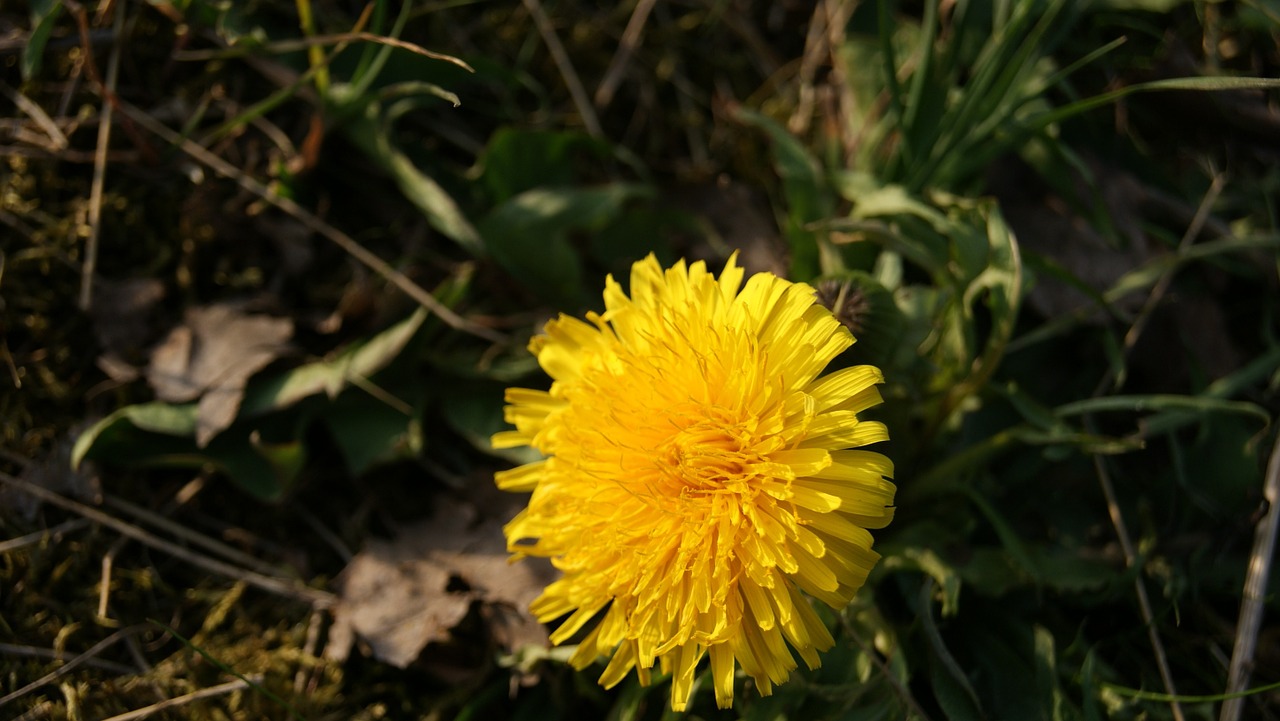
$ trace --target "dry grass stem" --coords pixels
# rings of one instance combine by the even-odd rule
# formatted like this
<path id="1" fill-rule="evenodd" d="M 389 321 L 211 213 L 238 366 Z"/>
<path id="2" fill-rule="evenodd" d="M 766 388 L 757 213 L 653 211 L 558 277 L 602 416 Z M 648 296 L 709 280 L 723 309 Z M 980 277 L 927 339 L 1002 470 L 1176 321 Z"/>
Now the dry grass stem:
<path id="1" fill-rule="evenodd" d="M 15 657 L 31 657 L 65 661 L 74 659 L 76 655 L 53 649 L 4 643 L 0 643 L 0 655 Z M 135 673 L 137 669 L 118 663 L 89 657 L 83 664 L 121 675 Z"/>
<path id="2" fill-rule="evenodd" d="M 101 212 L 107 164 L 107 156 L 113 122 L 113 99 L 118 78 L 123 34 L 124 7 L 116 8 L 113 26 L 113 40 L 108 62 L 107 74 L 101 94 L 103 101 L 96 146 L 93 177 L 91 183 L 88 216 L 89 233 L 85 247 L 85 256 L 82 269 L 79 302 L 80 310 L 88 311 L 92 301 L 92 286 L 97 264 L 98 246 L 101 229 Z"/>
<path id="3" fill-rule="evenodd" d="M 254 179 L 198 144 L 179 135 L 134 106 L 121 100 L 119 109 L 144 128 L 181 149 L 190 156 L 223 176 L 233 180 L 243 188 L 295 218 L 308 228 L 333 242 L 345 251 L 390 282 L 453 328 L 495 343 L 506 343 L 506 337 L 460 316 L 406 276 L 366 249 L 349 236 L 325 222 L 290 199 L 280 196 L 258 180 Z"/>
<path id="4" fill-rule="evenodd" d="M 844 612 L 835 614 L 843 630 L 848 636 L 872 662 L 885 679 L 909 708 L 914 716 L 908 716 L 907 719 L 915 718 L 921 721 L 932 721 L 928 715 L 919 704 L 909 690 L 894 674 L 877 650 L 867 644 L 852 626 Z"/>
<path id="5" fill-rule="evenodd" d="M 48 136 L 51 143 L 50 147 L 52 151 L 57 152 L 66 148 L 69 144 L 69 140 L 56 123 L 40 106 L 5 83 L 0 82 L 0 93 L 9 99 L 20 110 L 31 118 Z"/>
<path id="6" fill-rule="evenodd" d="M 325 615 L 325 610 L 317 607 L 313 609 L 309 619 L 303 650 L 304 658 L 318 658 L 319 642 Z M 294 693 L 301 694 L 308 690 L 308 686 L 314 675 L 313 667 L 308 664 L 302 664 L 296 672 L 294 680 Z"/>
<path id="7" fill-rule="evenodd" d="M 576 108 L 589 135 L 596 138 L 603 138 L 603 131 L 595 111 L 564 47 L 561 43 L 539 0 L 523 0 L 524 5 L 531 15 L 539 33 L 551 54 L 571 95 Z"/>
<path id="8" fill-rule="evenodd" d="M 649 15 L 657 0 L 638 0 L 620 40 L 618 48 L 605 72 L 594 96 L 595 106 L 602 110 L 610 104 L 639 42 Z"/>
<path id="9" fill-rule="evenodd" d="M 470 72 L 475 72 L 471 66 L 459 58 L 450 55 L 434 52 L 408 41 L 366 32 L 349 32 L 340 34 L 320 35 L 308 38 L 278 41 L 251 47 L 238 47 L 203 50 L 177 50 L 172 55 L 173 60 L 204 62 L 245 56 L 251 54 L 287 54 L 312 47 L 350 43 L 360 41 L 372 42 L 406 50 L 416 54 L 450 63 Z"/>
<path id="10" fill-rule="evenodd" d="M 208 536 L 197 532 L 187 526 L 173 521 L 159 514 L 113 496 L 104 496 L 104 504 L 116 510 L 121 511 L 170 533 L 185 541 L 218 555 L 229 561 L 269 576 L 281 576 L 281 569 Z"/>
<path id="11" fill-rule="evenodd" d="M 1265 604 L 1266 590 L 1280 530 L 1280 437 L 1278 435 L 1267 466 L 1264 495 L 1268 508 L 1266 515 L 1257 527 L 1243 591 L 1240 613 L 1225 693 L 1229 696 L 1244 691 L 1249 682 Z M 1219 721 L 1238 721 L 1241 717 L 1247 697 L 1228 697 L 1221 709 Z"/>
<path id="12" fill-rule="evenodd" d="M 62 534 L 81 529 L 91 524 L 89 520 L 81 518 L 71 519 L 51 528 L 44 529 L 20 536 L 0 543 L 0 554 L 11 552 L 27 546 L 42 542 L 46 538 L 57 540 Z"/>
<path id="13" fill-rule="evenodd" d="M 165 700 L 140 709 L 113 716 L 102 721 L 130 721 L 147 717 L 165 710 L 184 705 L 197 700 L 224 695 L 249 688 L 251 683 L 260 683 L 263 677 L 251 675 L 246 677 L 249 681 L 238 679 L 233 681 L 203 689 L 178 697 Z"/>
<path id="14" fill-rule="evenodd" d="M 827 44 L 829 35 L 826 31 L 827 19 L 827 8 L 825 3 L 820 2 L 815 5 L 806 34 L 805 46 L 798 73 L 798 97 L 796 106 L 787 123 L 788 130 L 797 135 L 803 135 L 809 128 L 813 116 L 815 92 L 813 81 L 822 58 L 831 52 Z"/>
<path id="15" fill-rule="evenodd" d="M 101 562 L 101 574 L 99 596 L 99 603 L 97 611 L 97 620 L 101 623 L 108 623 L 112 625 L 116 625 L 114 621 L 107 616 L 109 601 L 112 571 L 115 558 L 127 543 L 128 538 L 122 537 L 117 539 L 103 556 Z"/>
<path id="16" fill-rule="evenodd" d="M 1165 650 L 1155 622 L 1150 603 L 1141 574 L 1135 577 L 1135 588 L 1140 610 L 1166 692 L 1174 698 L 1178 695 Z M 1127 568 L 1133 568 L 1136 563 L 1136 552 L 1120 509 L 1113 485 L 1100 455 L 1094 454 L 1093 459 L 1096 472 L 1105 497 L 1110 517 L 1119 539 Z M 1170 705 L 1175 721 L 1186 721 L 1181 706 L 1176 700 L 1171 700 Z"/>
<path id="17" fill-rule="evenodd" d="M 235 566 L 191 551 L 170 541 L 157 537 L 149 532 L 115 518 L 93 508 L 7 474 L 0 473 L 1 481 L 49 503 L 81 515 L 151 547 L 169 554 L 205 570 L 235 579 L 269 592 L 309 603 L 328 607 L 334 604 L 336 597 L 329 592 L 308 587 L 296 581 L 269 576 Z"/>
<path id="18" fill-rule="evenodd" d="M 1178 268 L 1175 264 L 1160 277 L 1124 338 L 1124 351 L 1126 356 L 1136 344 L 1152 314 L 1167 293 Z M 1200 234 L 1210 216 L 1211 209 L 1225 186 L 1226 180 L 1222 174 L 1215 174 L 1186 231 L 1180 241 L 1176 252 L 1184 252 Z"/>
<path id="19" fill-rule="evenodd" d="M 76 668 L 86 663 L 97 655 L 122 639 L 151 628 L 150 624 L 138 624 L 117 631 L 99 642 L 86 651 L 76 656 L 59 668 L 3 697 L 0 697 L 0 708 L 38 688 L 53 683 Z"/>

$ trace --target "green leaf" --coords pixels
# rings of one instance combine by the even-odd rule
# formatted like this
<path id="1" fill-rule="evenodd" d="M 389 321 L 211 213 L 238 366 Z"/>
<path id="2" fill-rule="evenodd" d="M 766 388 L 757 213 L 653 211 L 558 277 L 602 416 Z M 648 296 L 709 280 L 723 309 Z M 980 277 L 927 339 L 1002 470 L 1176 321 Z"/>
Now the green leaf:
<path id="1" fill-rule="evenodd" d="M 597 160 L 607 157 L 611 150 L 608 144 L 583 133 L 567 131 L 524 130 L 502 127 L 494 133 L 480 161 L 482 169 L 481 180 L 489 190 L 494 203 L 501 203 L 523 192 L 542 187 L 566 187 L 578 183 L 577 164 L 581 155 Z"/>
<path id="2" fill-rule="evenodd" d="M 44 50 L 63 8 L 62 0 L 31 0 L 30 7 L 32 22 L 32 29 L 26 45 L 22 51 L 21 70 L 23 81 L 29 81 L 37 75 L 42 67 Z"/>
<path id="3" fill-rule="evenodd" d="M 422 212 L 432 226 L 457 243 L 475 257 L 484 257 L 485 249 L 480 235 L 455 201 L 438 182 L 418 168 L 410 158 L 394 145 L 391 139 L 392 129 L 383 114 L 379 103 L 369 102 L 364 112 L 351 115 L 349 121 L 342 126 L 350 138 L 378 165 L 391 176 L 407 199 Z"/>
<path id="4" fill-rule="evenodd" d="M 88 460 L 135 468 L 199 468 L 208 466 L 224 474 L 240 487 L 264 501 L 279 501 L 294 484 L 305 460 L 296 421 L 285 418 L 270 419 L 252 426 L 239 422 L 213 438 L 203 449 L 194 442 L 196 404 L 173 406 L 161 403 L 149 403 L 122 408 L 88 429 L 77 440 L 72 453 L 74 466 Z"/>
<path id="5" fill-rule="evenodd" d="M 581 261 L 570 240 L 570 231 L 597 232 L 617 218 L 631 200 L 652 197 L 652 189 L 641 184 L 614 183 L 594 188 L 538 188 L 520 193 L 495 207 L 481 222 L 479 226 L 494 260 L 516 279 L 544 298 L 561 306 L 575 306 L 584 302 L 581 278 Z"/>
<path id="6" fill-rule="evenodd" d="M 406 414 L 404 409 L 395 408 L 359 389 L 351 389 L 341 395 L 316 416 L 328 429 L 352 476 L 359 476 L 375 465 L 403 458 L 411 458 L 420 454 L 425 443 L 418 411 Z M 405 395 L 405 387 L 396 387 L 399 394 Z"/>
<path id="7" fill-rule="evenodd" d="M 1188 396 L 1157 394 L 1140 395 L 1119 395 L 1087 399 L 1065 404 L 1054 410 L 1059 417 L 1067 417 L 1092 413 L 1124 411 L 1131 412 L 1188 412 L 1196 415 L 1210 413 L 1233 413 L 1257 418 L 1265 425 L 1270 424 L 1270 415 L 1265 409 L 1253 403 L 1200 396 Z"/>
<path id="8" fill-rule="evenodd" d="M 834 213 L 834 202 L 821 166 L 817 160 L 799 140 L 784 128 L 768 117 L 740 106 L 734 112 L 735 119 L 763 130 L 771 140 L 775 168 L 782 181 L 787 210 L 784 232 L 789 242 L 792 255 L 790 277 L 797 279 L 810 279 L 822 273 L 832 273 L 842 270 L 843 264 L 822 233 L 815 232 L 810 224 L 829 219 Z"/>
<path id="9" fill-rule="evenodd" d="M 332 400 L 354 380 L 365 379 L 387 366 L 398 356 L 429 315 L 426 309 L 420 308 L 410 316 L 366 341 L 348 346 L 331 359 L 307 364 L 267 379 L 249 384 L 240 408 L 239 417 L 250 417 L 291 406 L 305 398 L 324 392 Z"/>
<path id="10" fill-rule="evenodd" d="M 441 387 L 441 408 L 445 421 L 478 450 L 518 465 L 534 462 L 543 458 L 539 452 L 529 446 L 506 449 L 494 449 L 490 440 L 495 433 L 512 429 L 504 419 L 504 384 L 468 379 L 453 379 Z"/>

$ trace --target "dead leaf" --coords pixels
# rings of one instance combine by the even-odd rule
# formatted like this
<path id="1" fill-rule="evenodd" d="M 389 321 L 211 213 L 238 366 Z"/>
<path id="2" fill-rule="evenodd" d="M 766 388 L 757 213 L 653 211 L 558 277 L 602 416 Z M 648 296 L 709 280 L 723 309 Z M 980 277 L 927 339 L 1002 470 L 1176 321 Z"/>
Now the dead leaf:
<path id="1" fill-rule="evenodd" d="M 160 400 L 175 403 L 188 402 L 199 398 L 197 418 L 196 441 L 201 448 L 235 419 L 248 378 L 286 352 L 293 329 L 292 320 L 262 315 L 248 315 L 229 303 L 188 309 L 183 325 L 174 328 L 162 343 L 153 350 L 146 376 Z"/>
<path id="2" fill-rule="evenodd" d="M 394 541 L 373 541 L 353 559 L 338 579 L 339 599 L 326 657 L 339 661 L 346 659 L 353 641 L 362 643 L 376 659 L 402 668 L 416 660 L 428 644 L 450 640 L 450 631 L 464 618 L 475 602 L 494 642 L 509 652 L 529 644 L 547 645 L 546 629 L 528 613 L 528 605 L 556 575 L 548 562 L 532 558 L 511 565 L 501 530 L 502 521 L 493 519 L 477 522 L 473 506 L 443 499 L 429 520 L 404 528 Z"/>

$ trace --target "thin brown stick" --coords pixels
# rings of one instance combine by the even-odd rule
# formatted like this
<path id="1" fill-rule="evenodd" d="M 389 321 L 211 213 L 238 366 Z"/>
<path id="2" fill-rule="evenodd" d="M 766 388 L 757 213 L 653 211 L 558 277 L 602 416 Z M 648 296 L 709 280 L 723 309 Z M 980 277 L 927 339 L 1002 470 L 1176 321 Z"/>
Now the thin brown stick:
<path id="1" fill-rule="evenodd" d="M 107 616 L 109 602 L 111 579 L 115 558 L 123 548 L 129 539 L 125 537 L 117 539 L 103 556 L 101 562 L 101 574 L 97 620 L 114 625 L 114 621 Z"/>
<path id="2" fill-rule="evenodd" d="M 0 555 L 40 542 L 47 537 L 53 537 L 88 526 L 90 522 L 86 519 L 80 518 L 66 521 L 52 528 L 44 529 L 20 536 L 0 543 Z"/>
<path id="3" fill-rule="evenodd" d="M 65 149 L 69 144 L 69 140 L 56 123 L 39 105 L 15 90 L 5 83 L 0 82 L 0 93 L 9 99 L 20 110 L 28 115 L 48 136 L 52 144 L 52 150 L 56 152 Z"/>
<path id="4" fill-rule="evenodd" d="M 1135 589 L 1140 609 L 1161 677 L 1167 693 L 1175 698 L 1178 694 L 1161 638 L 1158 632 L 1151 606 L 1141 575 L 1135 577 Z M 1096 472 L 1107 504 L 1110 517 L 1119 539 L 1127 568 L 1133 568 L 1136 563 L 1136 553 L 1126 526 L 1111 480 L 1100 455 L 1094 454 L 1093 459 Z M 1184 715 L 1179 703 L 1174 699 L 1170 704 L 1175 721 L 1184 721 Z"/>
<path id="5" fill-rule="evenodd" d="M 104 190 L 108 148 L 110 143 L 113 115 L 113 104 L 110 99 L 115 93 L 118 78 L 123 35 L 124 7 L 117 8 L 113 26 L 113 42 L 109 57 L 103 96 L 102 119 L 99 123 L 93 175 L 91 183 L 88 211 L 89 236 L 86 240 L 79 299 L 79 309 L 87 312 L 92 301 L 92 285 L 96 269 L 101 222 L 102 197 Z"/>
<path id="6" fill-rule="evenodd" d="M 1178 266 L 1174 265 L 1161 276 L 1124 338 L 1124 351 L 1127 355 L 1137 342 L 1152 314 L 1164 297 L 1171 284 Z M 1213 178 L 1177 248 L 1178 253 L 1190 246 L 1199 235 L 1209 218 L 1212 207 L 1223 190 L 1226 181 L 1223 175 L 1217 174 Z"/>
<path id="7" fill-rule="evenodd" d="M 17 657 L 21 656 L 65 661 L 74 659 L 76 655 L 53 649 L 15 644 L 0 643 L 0 655 Z M 119 663 L 91 658 L 83 662 L 87 665 L 122 675 L 135 673 L 136 669 Z"/>
<path id="8" fill-rule="evenodd" d="M 1280 527 L 1280 436 L 1277 436 L 1267 467 L 1264 494 L 1268 507 L 1266 516 L 1257 526 L 1244 586 L 1233 652 L 1228 672 L 1228 681 L 1225 693 L 1228 697 L 1221 709 L 1219 721 L 1239 721 L 1247 697 L 1231 695 L 1244 691 L 1249 682 L 1264 609 L 1264 600 Z"/>
<path id="9" fill-rule="evenodd" d="M 796 106 L 787 123 L 788 130 L 797 135 L 803 135 L 809 129 L 813 114 L 815 91 L 813 81 L 822 58 L 830 53 L 827 44 L 829 35 L 826 31 L 828 10 L 825 2 L 815 3 L 806 35 L 805 45 L 797 75 L 798 95 Z"/>
<path id="10" fill-rule="evenodd" d="M 303 660 L 318 658 L 317 653 L 322 625 L 324 618 L 324 610 L 319 608 L 313 608 L 309 620 L 303 648 Z M 295 674 L 294 683 L 294 693 L 300 695 L 305 692 L 310 682 L 314 677 L 314 665 L 302 663 Z"/>
<path id="11" fill-rule="evenodd" d="M 281 576 L 280 569 L 274 567 L 270 564 L 221 542 L 197 532 L 182 524 L 170 520 L 159 514 L 124 500 L 106 495 L 103 500 L 104 504 L 157 527 L 193 544 L 218 555 L 229 561 L 269 576 Z"/>
<path id="12" fill-rule="evenodd" d="M 594 95 L 594 103 L 597 108 L 602 110 L 610 104 L 625 71 L 635 50 L 639 45 L 641 36 L 648 18 L 657 0 L 638 0 L 621 38 L 617 49 Z"/>
<path id="13" fill-rule="evenodd" d="M 332 606 L 336 601 L 334 594 L 305 586 L 297 581 L 269 576 L 235 566 L 194 552 L 142 529 L 122 521 L 98 510 L 5 473 L 0 473 L 0 481 L 39 498 L 44 501 L 81 515 L 151 547 L 169 554 L 208 571 L 229 577 L 278 595 L 326 607 Z"/>
<path id="14" fill-rule="evenodd" d="M 532 17 L 538 31 L 551 54 L 554 62 L 559 69 L 588 134 L 596 138 L 603 137 L 603 131 L 590 100 L 564 47 L 561 43 L 539 0 L 523 0 L 524 5 Z"/>
<path id="15" fill-rule="evenodd" d="M 896 678 L 877 650 L 869 646 L 853 628 L 844 612 L 840 612 L 837 617 L 844 631 L 872 662 L 920 721 L 930 721 L 930 717 L 914 698 L 909 689 Z"/>
<path id="16" fill-rule="evenodd" d="M 227 694 L 246 689 L 250 687 L 250 682 L 258 683 L 263 679 L 259 676 L 246 676 L 250 681 L 240 679 L 197 691 L 181 696 L 165 700 L 143 708 L 110 717 L 103 721 L 130 721 L 147 717 L 165 710 L 184 705 L 191 702 L 203 699 Z"/>
<path id="17" fill-rule="evenodd" d="M 124 100 L 117 100 L 119 109 L 139 125 L 173 145 L 178 147 L 193 158 L 235 182 L 246 190 L 287 213 L 303 223 L 306 227 L 328 239 L 400 289 L 451 327 L 495 343 L 506 343 L 506 337 L 463 318 L 439 301 L 427 291 L 350 237 L 322 220 L 290 199 L 277 194 L 267 186 L 246 174 L 198 144 L 181 136 Z"/>
<path id="18" fill-rule="evenodd" d="M 97 655 L 122 639 L 150 628 L 151 624 L 138 624 L 117 631 L 66 663 L 54 671 L 5 696 L 0 698 L 0 708 L 37 688 L 52 683 Z M 0 478 L 5 478 L 1 473 Z"/>

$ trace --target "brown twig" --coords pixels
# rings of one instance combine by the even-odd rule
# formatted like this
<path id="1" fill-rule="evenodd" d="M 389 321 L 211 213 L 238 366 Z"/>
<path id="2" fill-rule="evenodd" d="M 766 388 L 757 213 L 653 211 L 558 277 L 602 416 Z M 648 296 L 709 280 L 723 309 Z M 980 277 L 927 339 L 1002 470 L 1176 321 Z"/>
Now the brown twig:
<path id="1" fill-rule="evenodd" d="M 93 174 L 91 185 L 88 212 L 89 235 L 86 240 L 79 299 L 79 309 L 87 312 L 92 301 L 92 288 L 96 267 L 101 226 L 101 212 L 107 164 L 106 156 L 110 142 L 113 116 L 113 104 L 109 99 L 114 96 L 118 78 L 123 35 L 124 7 L 117 8 L 113 24 L 113 42 L 108 61 L 108 65 L 103 94 L 102 120 L 99 124 Z"/>
<path id="2" fill-rule="evenodd" d="M 232 180 L 246 190 L 297 219 L 306 227 L 331 241 L 404 292 L 451 327 L 495 343 L 506 343 L 506 337 L 463 318 L 439 301 L 427 291 L 346 234 L 325 222 L 290 199 L 279 195 L 262 183 L 246 174 L 198 144 L 185 138 L 152 118 L 138 108 L 122 100 L 117 100 L 119 109 L 139 125 L 173 145 L 181 149 L 191 157 L 223 176 Z"/>
<path id="3" fill-rule="evenodd" d="M 64 665 L 40 678 L 0 698 L 0 708 L 40 687 L 52 683 L 81 665 L 86 664 L 89 660 L 127 636 L 133 635 L 153 627 L 149 624 L 138 624 L 117 631 L 69 661 Z M 0 474 L 0 480 L 6 477 Z"/>
<path id="4" fill-rule="evenodd" d="M 807 31 L 805 45 L 798 72 L 798 97 L 796 106 L 787 122 L 788 130 L 793 134 L 802 135 L 808 130 L 813 114 L 815 95 L 814 79 L 821 60 L 830 53 L 827 43 L 829 38 L 826 28 L 828 17 L 828 9 L 825 2 L 817 2 L 814 6 Z"/>
<path id="5" fill-rule="evenodd" d="M 532 17 L 538 31 L 551 54 L 554 62 L 559 69 L 588 134 L 596 138 L 603 137 L 603 131 L 594 109 L 566 51 L 559 39 L 539 0 L 523 0 L 524 5 Z"/>
<path id="6" fill-rule="evenodd" d="M 0 643 L 0 655 L 13 656 L 22 656 L 66 661 L 74 659 L 76 655 L 53 649 L 4 643 Z M 125 665 L 109 661 L 93 658 L 85 660 L 84 664 L 122 675 L 135 673 L 135 669 Z"/>
<path id="7" fill-rule="evenodd" d="M 39 105 L 15 90 L 5 83 L 0 82 L 0 93 L 9 99 L 20 110 L 29 116 L 48 136 L 52 144 L 52 150 L 56 152 L 65 149 L 69 144 L 69 140 L 57 124 Z"/>
<path id="8" fill-rule="evenodd" d="M 276 576 L 280 570 L 259 559 L 203 534 L 197 532 L 182 524 L 170 520 L 164 516 L 124 500 L 111 496 L 105 496 L 103 502 L 108 506 L 137 518 L 218 555 L 229 561 L 254 570 L 265 575 Z M 171 503 L 175 508 L 182 503 Z"/>
<path id="9" fill-rule="evenodd" d="M 147 717 L 159 712 L 202 699 L 231 693 L 249 688 L 252 683 L 259 683 L 263 678 L 259 675 L 249 675 L 246 680 L 240 679 L 200 690 L 174 698 L 164 700 L 143 708 L 110 717 L 103 721 L 130 721 Z"/>
<path id="10" fill-rule="evenodd" d="M 55 537 L 61 534 L 86 527 L 91 523 L 87 520 L 82 518 L 69 520 L 52 528 L 44 529 L 2 542 L 0 542 L 0 555 L 40 542 L 47 537 Z"/>
<path id="11" fill-rule="evenodd" d="M 1155 622 L 1149 599 L 1140 573 L 1135 578 L 1135 589 L 1139 606 L 1161 677 L 1167 693 L 1173 698 L 1178 695 L 1165 650 Z M 1136 553 L 1126 526 L 1111 480 L 1100 455 L 1094 454 L 1093 459 L 1097 475 L 1106 500 L 1110 517 L 1119 539 L 1127 568 L 1133 568 L 1136 563 Z M 1174 699 L 1170 704 L 1175 721 L 1184 721 L 1184 717 L 1180 704 Z"/>
<path id="12" fill-rule="evenodd" d="M 639 44 L 647 19 L 657 0 L 638 0 L 621 38 L 616 52 L 607 68 L 594 96 L 595 107 L 602 110 L 610 104 L 632 56 Z"/>
<path id="13" fill-rule="evenodd" d="M 1257 526 L 1242 596 L 1240 613 L 1225 693 L 1228 697 L 1220 711 L 1220 721 L 1238 721 L 1242 714 L 1246 697 L 1232 695 L 1244 691 L 1249 682 L 1263 613 L 1268 580 L 1280 529 L 1280 437 L 1278 435 L 1268 463 L 1264 488 L 1264 497 L 1268 506 L 1266 516 Z"/>
<path id="14" fill-rule="evenodd" d="M 336 596 L 329 592 L 311 588 L 293 580 L 269 576 L 245 569 L 199 554 L 93 508 L 5 473 L 0 473 L 0 481 L 51 504 L 81 515 L 146 545 L 174 556 L 205 570 L 239 580 L 266 591 L 290 598 L 326 607 L 332 606 L 336 601 Z"/>

